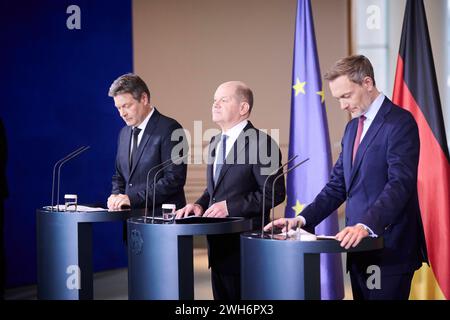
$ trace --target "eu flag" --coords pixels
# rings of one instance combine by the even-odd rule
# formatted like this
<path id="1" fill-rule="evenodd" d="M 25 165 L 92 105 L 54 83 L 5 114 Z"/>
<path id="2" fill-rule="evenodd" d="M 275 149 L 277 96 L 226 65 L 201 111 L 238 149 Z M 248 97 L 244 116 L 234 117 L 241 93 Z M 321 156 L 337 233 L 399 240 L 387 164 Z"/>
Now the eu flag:
<path id="1" fill-rule="evenodd" d="M 328 181 L 331 169 L 331 152 L 324 100 L 324 91 L 322 85 L 318 58 L 317 54 L 313 19 L 309 0 L 298 0 L 297 10 L 292 79 L 291 114 L 290 125 L 289 158 L 298 154 L 300 160 L 310 158 L 310 160 L 288 174 L 287 181 L 287 205 L 285 213 L 286 218 L 298 215 L 305 206 L 312 202 Z M 343 274 L 340 254 L 321 254 L 321 299 L 340 299 L 344 298 L 343 281 Z M 338 231 L 338 225 L 337 212 L 334 212 L 315 229 L 316 234 L 335 235 Z"/>

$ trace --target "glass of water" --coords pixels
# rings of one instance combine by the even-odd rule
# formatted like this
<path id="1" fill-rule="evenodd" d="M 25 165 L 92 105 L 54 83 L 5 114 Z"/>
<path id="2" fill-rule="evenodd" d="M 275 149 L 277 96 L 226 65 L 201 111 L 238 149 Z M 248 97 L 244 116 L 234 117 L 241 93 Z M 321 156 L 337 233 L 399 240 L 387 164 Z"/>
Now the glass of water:
<path id="1" fill-rule="evenodd" d="M 77 195 L 75 194 L 65 194 L 64 198 L 65 202 L 65 211 L 77 211 Z"/>
<path id="2" fill-rule="evenodd" d="M 174 204 L 163 204 L 162 206 L 162 210 L 163 220 L 166 221 L 173 222 L 173 221 L 175 217 L 176 205 Z"/>

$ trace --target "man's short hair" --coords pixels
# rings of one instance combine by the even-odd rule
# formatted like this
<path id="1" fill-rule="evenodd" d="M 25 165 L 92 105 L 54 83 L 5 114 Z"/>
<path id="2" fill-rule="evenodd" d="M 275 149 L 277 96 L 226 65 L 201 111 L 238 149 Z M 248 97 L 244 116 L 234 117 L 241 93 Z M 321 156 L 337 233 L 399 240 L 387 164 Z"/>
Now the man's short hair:
<path id="1" fill-rule="evenodd" d="M 246 86 L 242 85 L 237 85 L 236 88 L 236 95 L 241 99 L 249 104 L 249 114 L 251 113 L 253 105 L 253 93 L 251 89 Z"/>
<path id="2" fill-rule="evenodd" d="M 143 93 L 146 93 L 149 100 L 150 100 L 150 92 L 145 82 L 137 75 L 132 73 L 128 73 L 121 76 L 116 79 L 112 84 L 108 92 L 108 96 L 113 97 L 120 94 L 128 93 L 132 95 L 135 100 L 140 101 Z"/>
<path id="3" fill-rule="evenodd" d="M 336 62 L 329 71 L 325 74 L 324 78 L 329 81 L 332 81 L 341 76 L 347 76 L 349 80 L 357 84 L 362 85 L 364 78 L 368 76 L 372 79 L 374 87 L 376 85 L 375 80 L 373 68 L 371 63 L 368 58 L 362 55 L 353 55 L 341 59 Z"/>

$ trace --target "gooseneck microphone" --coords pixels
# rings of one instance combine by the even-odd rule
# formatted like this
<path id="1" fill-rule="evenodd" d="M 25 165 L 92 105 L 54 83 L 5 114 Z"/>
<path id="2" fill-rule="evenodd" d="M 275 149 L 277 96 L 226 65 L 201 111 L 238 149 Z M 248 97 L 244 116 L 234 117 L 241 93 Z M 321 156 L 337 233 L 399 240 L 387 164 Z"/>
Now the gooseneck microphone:
<path id="1" fill-rule="evenodd" d="M 264 237 L 264 233 L 263 229 L 265 224 L 265 199 L 266 185 L 270 177 L 272 176 L 287 165 L 292 161 L 298 157 L 298 155 L 295 155 L 284 164 L 278 168 L 268 175 L 264 182 L 263 187 L 263 191 L 262 210 L 262 230 L 261 235 L 262 239 Z M 273 195 L 272 193 L 272 197 L 273 199 Z"/>
<path id="2" fill-rule="evenodd" d="M 174 163 L 187 157 L 188 155 L 187 153 L 186 155 L 173 159 L 169 159 L 158 165 L 150 169 L 147 175 L 146 196 L 146 206 L 145 210 L 144 223 L 146 223 L 147 219 L 148 208 L 147 203 L 148 205 L 148 182 L 149 174 L 155 169 L 160 168 L 155 174 L 153 184 L 153 192 L 152 217 L 152 224 L 154 220 L 155 202 L 155 194 L 156 196 L 155 189 L 156 181 L 158 174 L 162 172 L 165 169 L 169 167 L 174 164 L 177 165 L 181 164 L 181 162 L 177 164 Z"/>
<path id="3" fill-rule="evenodd" d="M 148 173 L 147 171 L 146 184 L 146 193 L 145 208 L 145 212 L 144 216 L 147 217 L 148 203 L 149 181 L 149 177 L 151 172 L 152 172 L 156 169 L 161 168 L 159 167 L 163 166 L 172 161 L 172 159 L 170 158 L 165 161 L 149 169 Z"/>
<path id="4" fill-rule="evenodd" d="M 301 165 L 309 160 L 309 158 L 306 158 L 306 159 L 297 164 L 292 167 L 289 168 L 285 171 L 276 176 L 272 184 L 272 224 L 274 220 L 274 212 L 275 214 L 274 205 L 274 192 L 275 184 L 278 179 L 284 175 L 297 168 Z M 273 239 L 274 232 L 274 229 L 272 225 L 271 234 Z M 286 235 L 288 231 L 289 230 L 286 230 Z"/>
<path id="5" fill-rule="evenodd" d="M 56 168 L 58 168 L 57 183 L 57 203 L 56 207 L 59 212 L 59 198 L 60 176 L 60 170 L 63 164 L 64 164 L 68 161 L 76 157 L 83 152 L 90 148 L 90 146 L 83 146 L 70 153 L 61 159 L 56 162 L 53 168 L 52 183 L 52 194 L 51 207 L 51 211 L 55 210 L 54 206 L 55 180 Z"/>
<path id="6" fill-rule="evenodd" d="M 60 182 L 60 174 L 61 168 L 65 163 L 81 154 L 82 153 L 90 148 L 90 146 L 85 146 L 78 152 L 72 155 L 66 159 L 61 162 L 58 169 L 57 184 L 57 202 L 56 206 L 59 212 L 59 200 Z"/>

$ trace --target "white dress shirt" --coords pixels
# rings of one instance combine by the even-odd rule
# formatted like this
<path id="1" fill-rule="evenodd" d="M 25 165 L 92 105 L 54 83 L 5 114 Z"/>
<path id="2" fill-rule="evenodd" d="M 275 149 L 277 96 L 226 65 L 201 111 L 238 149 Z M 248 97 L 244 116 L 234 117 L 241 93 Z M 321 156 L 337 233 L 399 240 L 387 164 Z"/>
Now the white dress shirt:
<path id="1" fill-rule="evenodd" d="M 226 157 L 227 157 L 235 142 L 240 134 L 248 123 L 248 121 L 247 120 L 243 120 L 231 128 L 226 131 L 222 131 L 222 135 L 227 135 L 226 146 Z M 215 154 L 216 154 L 213 166 L 213 174 L 215 174 L 216 170 L 216 166 L 218 155 L 222 154 L 222 139 L 220 138 L 219 142 L 216 147 L 216 151 Z"/>
<path id="2" fill-rule="evenodd" d="M 377 97 L 372 103 L 364 114 L 365 117 L 363 130 L 360 141 L 362 141 L 369 128 L 376 116 L 386 96 L 382 93 L 380 93 Z"/>

